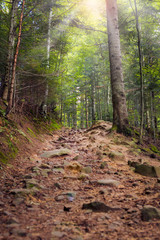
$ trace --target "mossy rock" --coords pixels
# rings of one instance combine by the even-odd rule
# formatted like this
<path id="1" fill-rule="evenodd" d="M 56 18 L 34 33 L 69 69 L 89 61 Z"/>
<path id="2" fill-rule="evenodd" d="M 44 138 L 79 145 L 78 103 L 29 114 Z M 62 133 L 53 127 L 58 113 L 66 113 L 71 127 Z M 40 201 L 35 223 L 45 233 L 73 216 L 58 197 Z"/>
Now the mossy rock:
<path id="1" fill-rule="evenodd" d="M 27 197 L 25 196 L 32 194 L 30 195 L 35 195 L 38 191 L 39 193 L 39 189 L 38 189 L 34 187 L 30 189 L 19 188 L 21 189 L 13 189 L 9 192 L 12 194 L 16 196 L 17 197 Z"/>
<path id="2" fill-rule="evenodd" d="M 29 189 L 34 188 L 41 189 L 44 187 L 38 183 L 36 179 L 27 179 L 25 180 L 26 186 L 26 188 Z"/>
<path id="3" fill-rule="evenodd" d="M 51 169 L 51 166 L 47 164 L 43 163 L 40 165 L 41 170 L 42 169 Z"/>
<path id="4" fill-rule="evenodd" d="M 158 209 L 152 206 L 148 205 L 144 206 L 141 212 L 141 219 L 144 221 L 148 221 L 154 219 L 160 219 L 160 209 Z"/>
<path id="5" fill-rule="evenodd" d="M 35 166 L 33 167 L 32 168 L 32 172 L 36 174 L 36 175 L 40 175 L 42 170 L 42 169 L 36 166 Z"/>
<path id="6" fill-rule="evenodd" d="M 66 167 L 67 170 L 76 171 L 77 172 L 81 172 L 83 168 L 81 164 L 75 161 L 74 162 L 70 162 Z"/>
<path id="7" fill-rule="evenodd" d="M 128 164 L 130 167 L 134 167 L 134 168 L 140 164 L 138 162 L 132 161 L 131 162 L 129 159 Z"/>
<path id="8" fill-rule="evenodd" d="M 86 173 L 87 174 L 92 173 L 92 168 L 90 166 L 86 166 L 88 167 L 84 167 L 82 170 L 82 173 Z"/>
<path id="9" fill-rule="evenodd" d="M 50 158 L 58 156 L 69 155 L 71 155 L 72 151 L 70 149 L 64 148 L 60 148 L 62 149 L 58 149 L 51 151 L 47 151 L 42 154 L 41 153 L 41 157 L 46 158 Z"/>
<path id="10" fill-rule="evenodd" d="M 64 169 L 62 168 L 53 168 L 52 172 L 53 171 L 55 173 L 60 173 L 64 174 Z M 50 171 L 50 170 L 49 169 L 49 171 Z"/>
<path id="11" fill-rule="evenodd" d="M 140 174 L 144 176 L 154 177 L 155 178 L 159 178 L 160 176 L 160 167 L 157 167 L 143 164 L 139 164 L 135 166 L 135 172 Z"/>
<path id="12" fill-rule="evenodd" d="M 124 160 L 125 158 L 125 157 L 122 153 L 118 152 L 110 152 L 108 155 L 110 159 L 117 160 Z"/>
<path id="13" fill-rule="evenodd" d="M 107 167 L 107 162 L 102 162 L 100 166 L 100 169 L 105 169 L 106 165 Z"/>
<path id="14" fill-rule="evenodd" d="M 80 159 L 81 158 L 80 155 L 78 155 L 74 157 L 73 160 L 75 160 L 75 161 Z"/>
<path id="15" fill-rule="evenodd" d="M 89 179 L 89 175 L 85 173 L 81 173 L 78 178 L 80 180 L 84 180 Z"/>
<path id="16" fill-rule="evenodd" d="M 116 180 L 112 179 L 101 179 L 97 181 L 98 184 L 103 185 L 114 187 L 118 187 L 120 184 L 120 182 Z"/>

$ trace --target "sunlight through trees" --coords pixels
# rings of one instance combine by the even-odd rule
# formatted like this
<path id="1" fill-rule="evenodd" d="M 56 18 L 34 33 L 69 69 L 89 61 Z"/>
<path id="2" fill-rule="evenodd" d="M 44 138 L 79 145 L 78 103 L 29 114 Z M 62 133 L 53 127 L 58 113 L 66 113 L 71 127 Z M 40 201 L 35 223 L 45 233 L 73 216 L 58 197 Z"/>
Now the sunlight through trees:
<path id="1" fill-rule="evenodd" d="M 18 55 L 14 87 L 13 89 L 14 95 L 12 102 L 14 112 L 19 106 L 23 105 L 37 117 L 41 115 L 47 118 L 55 113 L 65 126 L 73 127 L 77 128 L 90 126 L 96 120 L 100 119 L 114 121 L 114 113 L 116 106 L 112 103 L 113 91 L 110 84 L 110 79 L 112 75 L 112 71 L 110 67 L 111 58 L 109 58 L 109 53 L 110 45 L 108 44 L 107 27 L 106 0 L 100 0 L 76 1 L 56 0 L 51 4 L 51 0 L 41 1 L 26 1 L 24 12 L 24 19 L 22 27 L 21 43 Z M 139 57 L 137 45 L 137 35 L 134 0 L 118 0 L 118 12 L 119 18 L 118 22 L 120 34 L 121 54 L 122 65 L 124 80 L 124 87 L 126 94 L 129 124 L 139 128 L 143 114 L 143 121 L 142 128 L 157 137 L 160 126 L 159 104 L 160 84 L 159 41 L 160 36 L 159 23 L 160 2 L 156 1 L 137 1 L 137 7 L 139 26 L 141 38 L 141 48 L 142 70 L 144 85 L 144 111 L 141 115 L 141 89 L 139 63 Z M 13 60 L 15 56 L 15 48 L 18 38 L 19 24 L 22 1 L 18 0 L 13 1 L 13 5 L 4 0 L 0 0 L 0 5 L 1 9 L 0 16 L 1 23 L 0 28 L 0 75 L 1 97 L 7 108 L 9 98 L 8 93 L 8 87 L 11 88 L 11 78 L 13 67 Z M 113 39 L 108 41 L 113 44 Z M 52 18 L 49 17 L 52 11 Z M 10 22 L 10 18 L 15 20 Z"/>

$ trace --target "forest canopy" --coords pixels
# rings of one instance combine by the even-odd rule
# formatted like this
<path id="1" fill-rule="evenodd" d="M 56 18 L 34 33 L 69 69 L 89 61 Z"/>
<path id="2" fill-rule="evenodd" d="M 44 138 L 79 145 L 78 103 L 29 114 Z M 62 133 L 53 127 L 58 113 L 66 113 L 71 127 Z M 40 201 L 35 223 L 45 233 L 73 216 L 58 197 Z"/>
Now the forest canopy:
<path id="1" fill-rule="evenodd" d="M 109 0 L 89 0 L 85 1 L 63 0 L 34 0 L 19 1 L 15 0 L 10 1 L 0 0 L 0 7 L 0 75 L 1 97 L 5 103 L 9 106 L 9 111 L 15 111 L 20 106 L 22 106 L 37 117 L 40 115 L 49 116 L 56 114 L 65 126 L 83 128 L 90 126 L 96 120 L 104 120 L 113 121 L 114 116 L 113 109 L 115 108 L 112 103 L 113 98 L 110 81 L 111 77 L 109 50 L 106 3 Z M 118 22 L 120 34 L 120 40 L 125 93 L 126 95 L 129 124 L 132 126 L 144 128 L 156 135 L 160 126 L 159 102 L 160 88 L 160 2 L 147 0 L 118 0 Z M 3 94 L 7 88 L 7 94 Z M 13 93 L 12 99 L 9 95 Z"/>

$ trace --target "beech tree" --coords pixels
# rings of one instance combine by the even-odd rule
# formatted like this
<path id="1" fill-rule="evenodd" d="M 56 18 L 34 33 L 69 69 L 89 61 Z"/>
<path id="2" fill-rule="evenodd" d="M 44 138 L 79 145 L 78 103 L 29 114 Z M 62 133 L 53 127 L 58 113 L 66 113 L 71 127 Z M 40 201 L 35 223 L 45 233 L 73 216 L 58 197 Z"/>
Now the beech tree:
<path id="1" fill-rule="evenodd" d="M 117 0 L 106 0 L 107 12 L 107 24 L 108 36 L 109 54 L 110 66 L 111 82 L 112 92 L 113 114 L 113 127 L 117 128 L 118 131 L 123 132 L 126 130 L 128 123 L 128 115 L 126 103 L 126 99 L 123 80 L 122 63 L 121 56 L 120 41 L 118 23 L 118 15 L 117 4 Z"/>

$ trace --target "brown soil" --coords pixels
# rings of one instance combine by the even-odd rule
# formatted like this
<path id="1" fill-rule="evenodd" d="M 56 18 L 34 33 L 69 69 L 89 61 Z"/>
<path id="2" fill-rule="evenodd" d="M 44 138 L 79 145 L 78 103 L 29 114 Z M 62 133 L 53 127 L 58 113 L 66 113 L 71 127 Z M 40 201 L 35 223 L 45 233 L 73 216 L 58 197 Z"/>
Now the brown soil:
<path id="1" fill-rule="evenodd" d="M 158 159 L 152 159 L 140 152 L 132 140 L 121 135 L 110 132 L 109 130 L 111 126 L 109 123 L 104 124 L 88 131 L 79 130 L 79 131 L 64 129 L 53 133 L 53 136 L 45 135 L 39 140 L 36 139 L 29 147 L 24 149 L 24 154 L 20 156 L 13 162 L 0 170 L 0 240 L 16 240 L 20 239 L 33 240 L 54 240 L 58 239 L 67 240 L 71 239 L 74 240 L 125 240 L 144 239 L 148 240 L 152 239 L 156 240 L 160 239 L 160 220 L 153 219 L 148 222 L 141 220 L 141 210 L 144 205 L 151 205 L 155 207 L 160 207 L 160 188 L 157 184 L 157 179 L 143 176 L 136 174 L 128 165 L 128 160 L 140 162 L 146 162 L 156 166 L 160 166 Z M 17 199 L 17 195 L 12 194 L 11 190 L 15 189 L 26 188 L 25 181 L 27 175 L 32 176 L 43 187 L 34 194 L 28 194 Z M 89 203 L 94 201 L 103 202 L 108 206 L 116 209 L 105 212 L 95 212 L 89 209 L 82 209 L 83 204 Z M 72 155 L 49 158 L 41 158 L 41 154 L 46 151 L 62 148 L 71 148 Z M 106 178 L 117 180 L 120 184 L 117 186 L 103 186 L 98 184 L 97 180 Z M 49 168 L 48 175 L 36 174 L 33 171 L 33 167 Z M 92 172 L 87 175 L 80 173 L 82 167 L 88 167 L 92 167 Z M 115 158 L 109 157 L 109 153 L 115 153 L 116 152 L 123 153 Z M 64 193 L 73 191 L 76 195 L 71 198 Z M 102 166 L 102 161 L 107 163 Z M 23 201 L 18 203 L 18 199 Z"/>

